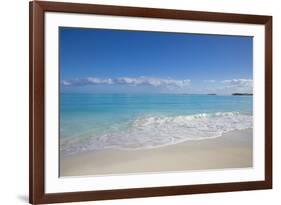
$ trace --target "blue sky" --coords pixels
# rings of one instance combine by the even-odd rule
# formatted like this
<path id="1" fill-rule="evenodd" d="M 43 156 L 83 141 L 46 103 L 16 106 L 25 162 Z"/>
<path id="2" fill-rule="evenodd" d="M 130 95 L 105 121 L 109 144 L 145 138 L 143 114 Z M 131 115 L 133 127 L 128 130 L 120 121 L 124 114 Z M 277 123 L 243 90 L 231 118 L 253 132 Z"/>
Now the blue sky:
<path id="1" fill-rule="evenodd" d="M 253 72 L 252 51 L 253 44 L 252 37 L 238 36 L 209 35 L 135 31 L 95 29 L 67 28 L 62 27 L 60 30 L 60 70 L 61 92 L 95 92 L 99 93 L 103 92 L 118 93 L 144 92 L 193 93 L 215 93 L 228 94 L 234 92 L 252 92 L 252 76 Z"/>

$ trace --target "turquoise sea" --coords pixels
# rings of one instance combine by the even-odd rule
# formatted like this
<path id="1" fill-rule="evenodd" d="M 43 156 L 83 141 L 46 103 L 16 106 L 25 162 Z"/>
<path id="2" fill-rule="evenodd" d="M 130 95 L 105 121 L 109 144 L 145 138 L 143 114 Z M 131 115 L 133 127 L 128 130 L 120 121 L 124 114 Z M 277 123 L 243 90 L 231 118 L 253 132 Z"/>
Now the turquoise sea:
<path id="1" fill-rule="evenodd" d="M 60 95 L 60 151 L 64 154 L 71 154 L 79 152 L 106 149 L 147 149 L 179 143 L 188 140 L 199 140 L 221 136 L 225 132 L 252 127 L 253 100 L 253 96 L 194 95 L 182 94 L 93 94 L 71 93 L 64 93 Z"/>

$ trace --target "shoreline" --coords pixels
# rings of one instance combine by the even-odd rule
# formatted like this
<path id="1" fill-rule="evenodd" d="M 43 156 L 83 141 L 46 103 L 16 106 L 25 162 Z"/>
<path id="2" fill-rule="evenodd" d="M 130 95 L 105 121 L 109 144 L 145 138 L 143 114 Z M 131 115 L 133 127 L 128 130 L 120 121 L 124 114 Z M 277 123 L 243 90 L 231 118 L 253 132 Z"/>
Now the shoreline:
<path id="1" fill-rule="evenodd" d="M 249 129 L 232 131 L 224 134 L 222 136 L 210 139 L 196 140 L 191 140 L 176 144 L 167 146 L 149 149 L 128 150 L 110 149 L 83 152 L 78 154 L 67 156 L 62 156 L 60 159 L 60 176 L 72 176 L 118 174 L 148 173 L 155 172 L 166 172 L 199 170 L 214 169 L 241 168 L 247 168 L 252 167 L 252 162 L 253 132 L 251 128 Z"/>

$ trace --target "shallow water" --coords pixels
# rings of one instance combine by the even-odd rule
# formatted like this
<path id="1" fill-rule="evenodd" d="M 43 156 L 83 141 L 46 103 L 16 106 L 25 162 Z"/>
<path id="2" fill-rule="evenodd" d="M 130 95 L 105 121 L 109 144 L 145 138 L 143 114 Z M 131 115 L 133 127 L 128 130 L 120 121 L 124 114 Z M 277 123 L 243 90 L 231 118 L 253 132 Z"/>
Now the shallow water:
<path id="1" fill-rule="evenodd" d="M 143 149 L 169 145 L 174 144 L 188 140 L 197 140 L 217 137 L 226 132 L 239 129 L 252 128 L 252 96 L 228 96 L 206 95 L 166 94 L 61 94 L 60 99 L 60 149 L 63 153 L 68 154 L 84 151 L 91 150 L 111 148 L 124 149 Z"/>

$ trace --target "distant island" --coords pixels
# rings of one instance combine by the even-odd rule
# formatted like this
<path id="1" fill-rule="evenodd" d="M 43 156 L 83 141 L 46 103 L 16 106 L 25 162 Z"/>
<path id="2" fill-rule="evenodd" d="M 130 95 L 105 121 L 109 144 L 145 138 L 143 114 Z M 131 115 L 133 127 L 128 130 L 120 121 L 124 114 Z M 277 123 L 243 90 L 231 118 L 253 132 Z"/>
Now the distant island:
<path id="1" fill-rule="evenodd" d="M 209 93 L 211 94 L 206 94 L 209 95 L 217 95 L 214 93 Z"/>
<path id="2" fill-rule="evenodd" d="M 232 95 L 237 96 L 251 96 L 254 94 L 250 93 L 232 93 Z"/>

